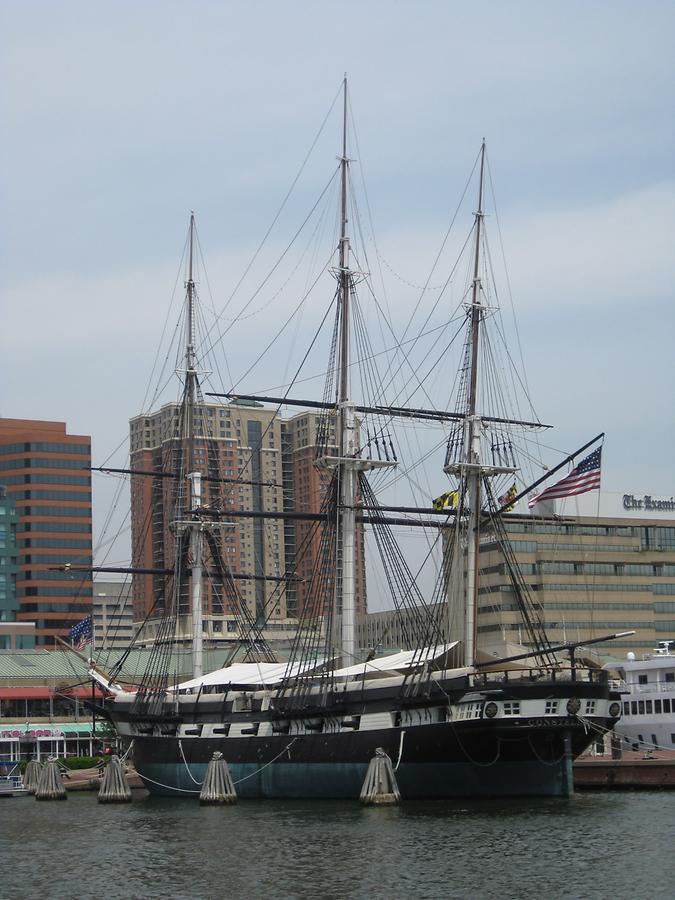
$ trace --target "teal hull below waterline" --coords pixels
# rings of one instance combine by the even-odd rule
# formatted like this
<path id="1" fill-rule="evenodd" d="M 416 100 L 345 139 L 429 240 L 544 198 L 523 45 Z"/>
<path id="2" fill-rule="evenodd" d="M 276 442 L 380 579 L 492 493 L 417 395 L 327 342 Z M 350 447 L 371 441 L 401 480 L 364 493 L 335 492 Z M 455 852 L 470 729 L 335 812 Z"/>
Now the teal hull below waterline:
<path id="1" fill-rule="evenodd" d="M 571 759 L 554 763 L 534 762 L 500 762 L 490 766 L 478 767 L 469 763 L 401 764 L 396 776 L 402 799 L 435 799 L 459 797 L 540 796 L 566 797 L 573 792 Z M 327 763 L 276 763 L 261 767 L 255 764 L 234 764 L 229 767 L 239 798 L 358 799 L 366 775 L 367 765 Z M 177 763 L 148 763 L 139 768 L 138 773 L 151 794 L 164 796 L 198 797 L 208 765 Z"/>

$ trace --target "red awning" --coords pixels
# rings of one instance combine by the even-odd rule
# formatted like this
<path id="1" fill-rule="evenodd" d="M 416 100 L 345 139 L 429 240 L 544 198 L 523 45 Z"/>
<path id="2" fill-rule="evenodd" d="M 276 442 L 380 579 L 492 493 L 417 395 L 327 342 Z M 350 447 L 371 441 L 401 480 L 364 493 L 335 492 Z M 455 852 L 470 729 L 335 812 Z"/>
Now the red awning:
<path id="1" fill-rule="evenodd" d="M 35 687 L 0 687 L 0 700 L 48 700 L 50 696 L 63 697 L 69 697 L 81 699 L 86 699 L 91 698 L 92 691 L 90 686 L 85 686 L 81 685 L 70 688 L 59 690 L 55 688 L 47 686 Z M 96 687 L 96 696 L 99 698 L 104 695 L 98 685 Z"/>
<path id="2" fill-rule="evenodd" d="M 49 686 L 43 687 L 8 687 L 0 688 L 0 700 L 44 699 L 48 699 L 53 694 L 53 690 Z"/>

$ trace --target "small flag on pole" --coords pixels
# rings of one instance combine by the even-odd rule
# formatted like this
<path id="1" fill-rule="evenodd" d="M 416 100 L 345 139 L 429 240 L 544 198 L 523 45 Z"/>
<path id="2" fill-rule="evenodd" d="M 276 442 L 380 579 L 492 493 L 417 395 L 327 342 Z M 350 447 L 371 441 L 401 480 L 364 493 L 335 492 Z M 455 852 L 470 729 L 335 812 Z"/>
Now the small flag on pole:
<path id="1" fill-rule="evenodd" d="M 536 503 L 540 501 L 567 497 L 576 495 L 600 488 L 601 468 L 601 446 L 583 460 L 563 479 L 528 500 L 528 504 L 530 508 Z"/>
<path id="2" fill-rule="evenodd" d="M 501 511 L 507 512 L 512 510 L 515 506 L 510 501 L 517 496 L 517 489 L 515 481 L 505 494 L 499 497 L 498 501 Z"/>
<path id="3" fill-rule="evenodd" d="M 93 628 L 92 616 L 90 615 L 71 628 L 69 633 L 72 646 L 79 650 L 83 649 L 86 645 L 92 642 Z"/>
<path id="4" fill-rule="evenodd" d="M 456 508 L 458 504 L 458 499 L 459 493 L 456 489 L 455 491 L 448 491 L 433 500 L 433 508 L 436 510 L 441 510 L 449 508 Z"/>

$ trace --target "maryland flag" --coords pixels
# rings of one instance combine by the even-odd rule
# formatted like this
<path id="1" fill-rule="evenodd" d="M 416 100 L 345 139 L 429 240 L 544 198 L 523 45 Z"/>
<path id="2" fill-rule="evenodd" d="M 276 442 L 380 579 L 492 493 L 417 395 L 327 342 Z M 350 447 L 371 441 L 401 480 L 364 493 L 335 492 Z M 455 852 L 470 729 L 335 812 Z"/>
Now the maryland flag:
<path id="1" fill-rule="evenodd" d="M 459 492 L 456 490 L 454 491 L 448 491 L 433 500 L 433 508 L 436 510 L 451 509 L 457 507 L 458 503 Z"/>
<path id="2" fill-rule="evenodd" d="M 512 510 L 515 504 L 508 502 L 517 496 L 517 489 L 515 481 L 505 494 L 499 497 L 498 501 L 501 511 L 507 512 Z"/>

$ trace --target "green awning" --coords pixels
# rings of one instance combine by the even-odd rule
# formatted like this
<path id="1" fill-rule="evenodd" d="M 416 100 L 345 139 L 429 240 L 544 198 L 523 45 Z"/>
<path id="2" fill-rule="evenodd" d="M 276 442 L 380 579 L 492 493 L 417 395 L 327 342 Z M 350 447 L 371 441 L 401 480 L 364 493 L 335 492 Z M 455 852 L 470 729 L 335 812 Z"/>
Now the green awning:
<path id="1" fill-rule="evenodd" d="M 8 724 L 3 722 L 0 726 L 0 741 L 14 738 L 43 739 L 60 739 L 65 736 L 76 735 L 87 737 L 91 735 L 91 721 L 83 721 L 76 723 L 71 722 L 65 723 L 58 722 L 33 724 L 29 723 Z M 103 734 L 106 726 L 97 720 L 96 727 L 96 734 Z"/>

